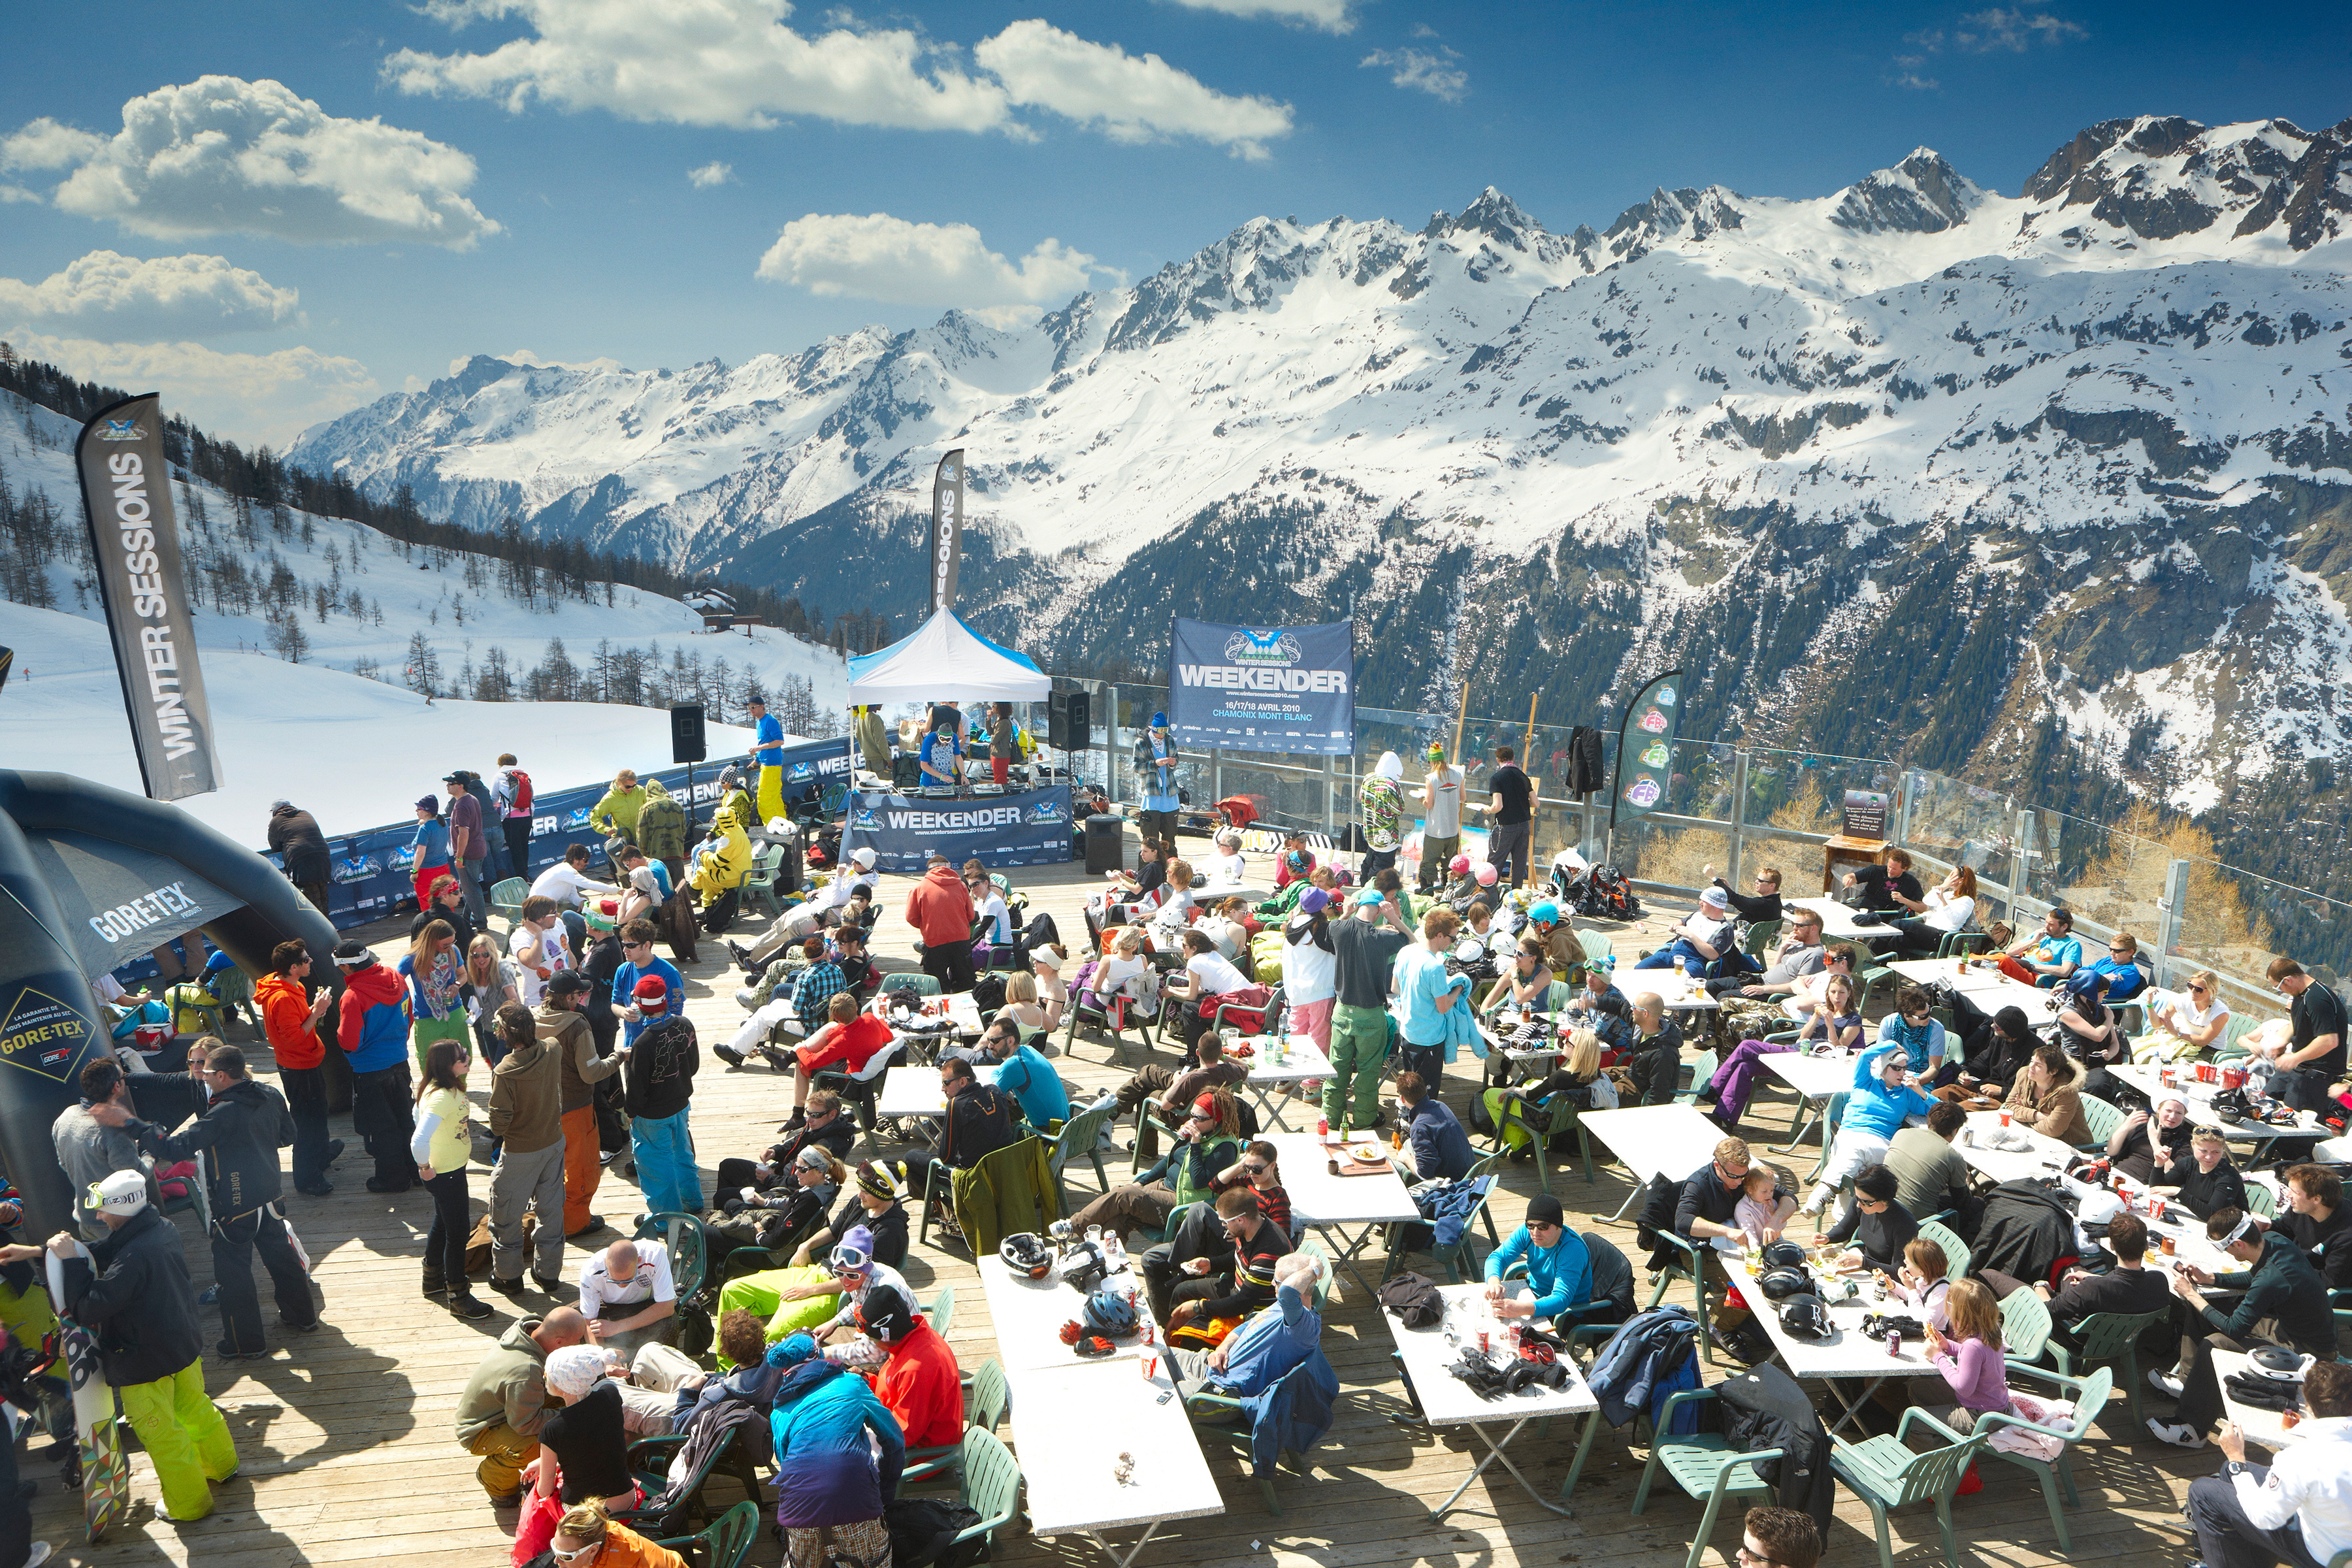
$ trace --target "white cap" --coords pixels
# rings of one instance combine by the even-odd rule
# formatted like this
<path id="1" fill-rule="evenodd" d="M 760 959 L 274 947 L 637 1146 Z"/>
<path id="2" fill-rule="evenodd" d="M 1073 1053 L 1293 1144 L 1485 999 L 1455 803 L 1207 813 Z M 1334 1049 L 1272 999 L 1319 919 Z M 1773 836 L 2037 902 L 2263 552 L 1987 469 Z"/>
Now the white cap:
<path id="1" fill-rule="evenodd" d="M 860 869 L 872 869 L 876 860 L 875 851 L 869 847 L 859 847 L 852 851 L 850 858 Z"/>
<path id="2" fill-rule="evenodd" d="M 148 1206 L 147 1180 L 141 1172 L 125 1170 L 112 1173 L 89 1188 L 89 1205 L 98 1210 L 125 1216 L 135 1215 Z"/>

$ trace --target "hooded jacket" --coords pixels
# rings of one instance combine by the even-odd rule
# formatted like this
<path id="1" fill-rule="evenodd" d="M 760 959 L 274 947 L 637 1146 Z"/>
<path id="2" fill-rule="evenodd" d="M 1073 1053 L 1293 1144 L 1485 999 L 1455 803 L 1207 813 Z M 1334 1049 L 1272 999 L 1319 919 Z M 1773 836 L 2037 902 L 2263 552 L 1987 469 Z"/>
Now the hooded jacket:
<path id="1" fill-rule="evenodd" d="M 148 1384 L 172 1375 L 198 1360 L 203 1346 L 197 1307 L 177 1230 L 151 1205 L 90 1248 L 90 1258 L 75 1256 L 62 1260 L 66 1311 L 96 1336 L 108 1384 L 117 1389 Z"/>
<path id="2" fill-rule="evenodd" d="M 155 1125 L 134 1118 L 127 1126 L 144 1152 L 161 1162 L 186 1161 L 208 1151 L 208 1191 L 215 1224 L 223 1224 L 279 1199 L 282 1193 L 278 1150 L 292 1145 L 295 1129 L 289 1107 L 275 1089 L 247 1077 L 215 1095 L 193 1123 L 176 1134 L 167 1134 Z"/>
<path id="3" fill-rule="evenodd" d="M 372 1073 L 406 1063 L 409 1054 L 406 981 L 380 962 L 373 962 L 347 971 L 338 1025 L 338 1043 L 350 1057 L 354 1074 Z"/>
<path id="4" fill-rule="evenodd" d="M 926 947 L 948 944 L 969 939 L 975 914 L 970 894 L 952 867 L 942 863 L 930 865 L 924 877 L 909 893 L 906 907 L 906 921 L 914 927 Z"/>
<path id="5" fill-rule="evenodd" d="M 281 1068 L 309 1068 L 321 1066 L 324 1048 L 310 1019 L 310 999 L 302 984 L 284 975 L 273 973 L 263 977 L 255 986 L 255 1001 L 260 1011 L 264 1030 L 277 1065 Z"/>
<path id="6" fill-rule="evenodd" d="M 287 805 L 272 811 L 267 829 L 268 849 L 281 856 L 286 878 L 295 883 L 326 881 L 331 876 L 330 848 L 313 816 Z"/>
<path id="7" fill-rule="evenodd" d="M 650 1120 L 667 1119 L 686 1110 L 691 1098 L 694 1078 L 700 1062 L 696 1031 L 690 1020 L 681 1016 L 669 1016 L 647 1024 L 632 1043 L 624 1074 L 625 1108 L 631 1117 Z"/>
<path id="8" fill-rule="evenodd" d="M 835 1362 L 813 1358 L 792 1368 L 777 1390 L 771 1423 L 777 1497 L 776 1521 L 786 1528 L 813 1528 L 878 1519 L 897 1492 L 906 1446 L 901 1427 L 864 1381 Z M 878 1469 L 869 1449 L 868 1432 L 880 1450 Z"/>
<path id="9" fill-rule="evenodd" d="M 590 811 L 589 821 L 592 826 L 602 826 L 608 818 L 616 825 L 619 836 L 635 843 L 640 813 L 646 797 L 645 787 L 642 784 L 625 792 L 617 788 L 611 789 Z"/>
<path id="10" fill-rule="evenodd" d="M 594 1098 L 593 1084 L 612 1076 L 621 1068 L 618 1057 L 598 1055 L 589 1019 L 582 1013 L 544 1005 L 536 1014 L 538 1038 L 551 1042 L 559 1063 L 561 1112 L 567 1113 L 589 1106 Z"/>
<path id="11" fill-rule="evenodd" d="M 461 1445 L 502 1424 L 526 1438 L 537 1435 L 547 1413 L 544 1369 L 547 1353 L 532 1336 L 543 1321 L 523 1318 L 511 1325 L 467 1378 L 457 1408 L 454 1435 Z"/>
<path id="12" fill-rule="evenodd" d="M 686 852 L 688 826 L 686 809 L 657 780 L 647 780 L 643 784 L 644 800 L 638 811 L 636 841 L 651 861 L 682 860 Z"/>
<path id="13" fill-rule="evenodd" d="M 535 1037 L 529 1045 L 509 1050 L 493 1069 L 488 1121 L 491 1135 L 517 1153 L 534 1152 L 552 1145 L 562 1135 L 561 1120 L 563 1080 L 555 1048 Z"/>

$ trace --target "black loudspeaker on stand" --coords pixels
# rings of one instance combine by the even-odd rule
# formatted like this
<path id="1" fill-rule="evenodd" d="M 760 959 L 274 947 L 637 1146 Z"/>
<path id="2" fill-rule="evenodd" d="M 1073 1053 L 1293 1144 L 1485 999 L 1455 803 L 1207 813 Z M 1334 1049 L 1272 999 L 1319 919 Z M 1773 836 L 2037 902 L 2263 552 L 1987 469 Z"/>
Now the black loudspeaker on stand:
<path id="1" fill-rule="evenodd" d="M 1087 749 L 1091 737 L 1089 693 L 1083 691 L 1065 692 L 1055 691 L 1049 695 L 1048 743 L 1054 749 L 1068 751 Z"/>
<path id="2" fill-rule="evenodd" d="M 706 760 L 705 710 L 701 704 L 673 705 L 669 710 L 674 763 L 698 763 Z"/>

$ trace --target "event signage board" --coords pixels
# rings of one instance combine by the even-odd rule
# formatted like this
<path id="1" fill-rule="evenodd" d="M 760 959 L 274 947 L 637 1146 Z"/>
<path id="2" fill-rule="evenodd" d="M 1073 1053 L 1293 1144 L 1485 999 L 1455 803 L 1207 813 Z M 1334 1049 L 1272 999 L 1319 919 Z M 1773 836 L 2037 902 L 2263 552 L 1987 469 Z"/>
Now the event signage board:
<path id="1" fill-rule="evenodd" d="M 1176 618 L 1172 626 L 1168 711 L 1172 737 L 1180 747 L 1351 756 L 1355 746 L 1352 623 L 1263 628 Z"/>
<path id="2" fill-rule="evenodd" d="M 181 543 L 173 515 L 159 396 L 152 393 L 103 408 L 82 427 L 75 453 L 100 590 L 146 795 L 172 802 L 216 790 L 220 774 L 186 589 Z"/>
<path id="3" fill-rule="evenodd" d="M 1886 792 L 1850 789 L 1843 793 L 1842 833 L 1846 837 L 1864 840 L 1881 841 L 1885 840 L 1891 799 Z"/>
<path id="4" fill-rule="evenodd" d="M 1664 805 L 1672 773 L 1682 689 L 1682 672 L 1677 668 L 1650 681 L 1637 695 L 1622 721 L 1617 750 L 1615 784 L 1612 792 L 1611 826 L 1637 817 Z"/>
<path id="5" fill-rule="evenodd" d="M 966 473 L 963 449 L 947 451 L 935 469 L 934 491 L 929 539 L 930 587 L 929 606 L 931 613 L 954 609 L 958 586 L 961 530 L 963 524 Z"/>
<path id="6" fill-rule="evenodd" d="M 1066 784 L 1018 794 L 934 798 L 881 791 L 861 791 L 852 797 L 843 838 L 844 857 L 859 847 L 874 849 L 880 871 L 921 876 L 929 852 L 944 854 L 954 866 L 976 858 L 984 867 L 997 868 L 1065 862 L 1074 858 L 1070 788 Z"/>

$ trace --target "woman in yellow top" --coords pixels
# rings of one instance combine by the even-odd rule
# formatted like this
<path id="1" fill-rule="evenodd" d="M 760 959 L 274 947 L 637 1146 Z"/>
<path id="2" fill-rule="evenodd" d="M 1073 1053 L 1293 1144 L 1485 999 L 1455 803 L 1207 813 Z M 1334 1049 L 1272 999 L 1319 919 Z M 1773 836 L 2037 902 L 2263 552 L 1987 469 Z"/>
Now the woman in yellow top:
<path id="1" fill-rule="evenodd" d="M 470 1057 L 460 1040 L 446 1038 L 433 1042 L 425 1051 L 423 1076 L 416 1091 L 415 1128 L 410 1146 L 418 1178 L 434 1199 L 434 1216 L 425 1249 L 424 1294 L 429 1300 L 447 1294 L 450 1310 L 459 1318 L 476 1321 L 489 1317 L 491 1307 L 469 1292 L 465 1257 L 471 1231 L 466 1173 L 472 1153 L 468 1103 L 464 1088 Z"/>
<path id="2" fill-rule="evenodd" d="M 614 833 L 633 843 L 636 841 L 638 816 L 646 797 L 634 770 L 624 768 L 617 773 L 608 792 L 591 811 L 589 818 L 591 824 L 609 833 Z"/>

